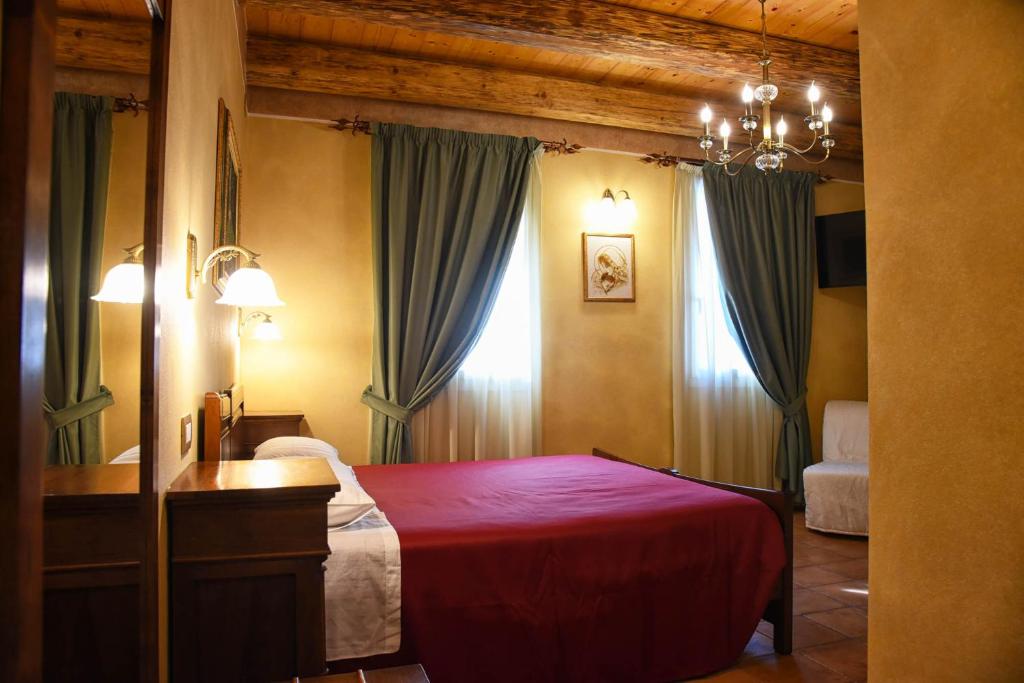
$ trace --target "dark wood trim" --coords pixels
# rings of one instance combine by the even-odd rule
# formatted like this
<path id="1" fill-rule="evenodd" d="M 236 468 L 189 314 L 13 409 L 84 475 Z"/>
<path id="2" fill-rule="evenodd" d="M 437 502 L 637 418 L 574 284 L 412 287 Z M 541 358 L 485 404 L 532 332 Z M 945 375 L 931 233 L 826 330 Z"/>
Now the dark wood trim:
<path id="1" fill-rule="evenodd" d="M 161 496 L 158 458 L 159 448 L 159 371 L 160 307 L 154 293 L 154 287 L 161 264 L 163 235 L 165 152 L 167 121 L 167 99 L 171 41 L 171 0 L 161 0 L 151 24 L 149 67 L 149 104 L 144 221 L 144 263 L 146 295 L 142 305 L 141 327 L 140 412 L 140 502 L 141 548 L 139 623 L 140 645 L 139 678 L 142 683 L 157 683 L 160 678 L 160 596 L 159 581 L 160 513 Z"/>
<path id="2" fill-rule="evenodd" d="M 777 515 L 783 535 L 786 557 L 786 565 L 780 577 L 775 596 L 766 607 L 763 618 L 774 625 L 774 646 L 777 653 L 790 654 L 792 650 L 793 608 L 793 492 L 758 488 L 701 479 L 683 475 L 673 468 L 656 468 L 634 462 L 598 448 L 594 448 L 591 453 L 595 456 L 629 464 L 700 484 L 750 497 L 765 503 Z"/>
<path id="3" fill-rule="evenodd" d="M 55 0 L 3 0 L 2 4 L 2 35 L 0 39 L 0 227 L 0 321 L 0 383 L 4 388 L 0 405 L 0 434 L 4 435 L 4 452 L 0 459 L 0 536 L 5 542 L 0 557 L 0 585 L 5 593 L 0 601 L 0 680 L 16 683 L 39 681 L 42 675 L 42 474 L 46 445 L 41 409 L 42 401 L 47 278 L 47 244 L 50 191 L 54 65 Z"/>

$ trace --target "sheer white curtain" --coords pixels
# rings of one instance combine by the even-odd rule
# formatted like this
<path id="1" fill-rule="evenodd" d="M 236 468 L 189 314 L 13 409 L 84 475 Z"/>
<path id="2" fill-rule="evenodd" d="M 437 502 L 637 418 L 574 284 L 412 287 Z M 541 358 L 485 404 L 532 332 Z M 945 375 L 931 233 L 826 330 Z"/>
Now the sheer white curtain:
<path id="1" fill-rule="evenodd" d="M 700 168 L 681 163 L 676 172 L 673 237 L 673 368 L 674 464 L 683 473 L 698 477 L 754 486 L 770 487 L 774 485 L 773 460 L 779 422 L 777 410 L 752 373 L 742 352 L 730 333 L 711 235 Z"/>
<path id="2" fill-rule="evenodd" d="M 540 424 L 540 365 L 539 248 L 540 180 L 538 159 L 536 155 L 531 163 L 527 198 L 515 245 L 493 310 L 478 343 L 448 386 L 427 406 L 413 416 L 412 427 L 414 460 L 418 462 L 440 462 L 508 458 L 539 454 Z"/>

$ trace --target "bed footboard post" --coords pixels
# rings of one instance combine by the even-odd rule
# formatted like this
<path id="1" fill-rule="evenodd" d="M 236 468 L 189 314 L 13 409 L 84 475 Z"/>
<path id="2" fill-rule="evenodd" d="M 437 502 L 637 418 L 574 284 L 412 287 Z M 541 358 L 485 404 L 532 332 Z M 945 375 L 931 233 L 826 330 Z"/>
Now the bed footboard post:
<path id="1" fill-rule="evenodd" d="M 793 624 L 793 586 L 794 552 L 793 523 L 794 493 L 790 491 L 783 491 L 782 511 L 776 510 L 783 530 L 786 564 L 780 577 L 779 592 L 766 611 L 766 618 L 773 623 L 773 641 L 775 651 L 788 656 L 792 650 Z"/>

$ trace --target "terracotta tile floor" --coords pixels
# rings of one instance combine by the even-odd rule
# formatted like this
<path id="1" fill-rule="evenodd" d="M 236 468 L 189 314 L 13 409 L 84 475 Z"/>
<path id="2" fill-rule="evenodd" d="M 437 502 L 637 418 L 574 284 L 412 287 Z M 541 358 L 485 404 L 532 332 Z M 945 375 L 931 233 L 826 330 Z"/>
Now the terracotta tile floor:
<path id="1" fill-rule="evenodd" d="M 774 653 L 771 639 L 772 625 L 762 621 L 738 663 L 731 669 L 700 680 L 724 683 L 781 682 L 834 683 L 853 683 L 867 680 L 866 642 L 868 597 L 867 574 L 868 542 L 863 538 L 824 534 L 805 529 L 803 513 L 798 513 L 794 520 L 794 609 L 795 617 L 793 655 L 781 656 Z"/>

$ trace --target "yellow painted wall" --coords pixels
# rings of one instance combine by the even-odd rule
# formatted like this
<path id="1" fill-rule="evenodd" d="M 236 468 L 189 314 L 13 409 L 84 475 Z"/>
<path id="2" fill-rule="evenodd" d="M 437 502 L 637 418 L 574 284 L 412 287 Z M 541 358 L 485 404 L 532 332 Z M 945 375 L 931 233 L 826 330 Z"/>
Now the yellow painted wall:
<path id="1" fill-rule="evenodd" d="M 267 310 L 283 332 L 283 342 L 264 342 L 242 337 L 242 354 L 247 410 L 303 409 L 309 427 L 316 436 L 334 444 L 343 460 L 353 465 L 367 462 L 369 411 L 360 401 L 361 393 L 370 380 L 373 314 L 370 215 L 370 138 L 343 135 L 323 125 L 253 117 L 250 121 L 243 156 L 253 161 L 246 172 L 243 212 L 246 244 L 262 254 L 260 262 L 273 277 L 286 307 Z"/>
<path id="2" fill-rule="evenodd" d="M 596 446 L 653 466 L 670 466 L 672 458 L 671 377 L 671 221 L 674 171 L 641 164 L 636 157 L 587 151 L 577 156 L 545 157 L 542 162 L 541 295 L 542 317 L 542 407 L 543 453 L 588 453 Z M 585 220 L 586 207 L 599 200 L 604 189 L 626 189 L 638 206 L 637 224 L 625 231 L 635 234 L 636 303 L 583 302 L 582 293 L 581 233 L 589 230 Z"/>
<path id="3" fill-rule="evenodd" d="M 867 400 L 867 295 L 865 286 L 818 289 L 816 272 L 813 307 L 811 354 L 808 371 L 808 393 L 807 400 L 814 460 L 821 461 L 821 436 L 824 405 L 828 400 Z M 860 184 L 830 182 L 816 186 L 815 194 L 816 214 L 820 216 L 864 209 L 864 188 Z"/>
<path id="4" fill-rule="evenodd" d="M 139 305 L 104 303 L 100 305 L 101 333 L 101 382 L 111 390 L 115 403 L 101 412 L 104 440 L 104 461 L 110 460 L 125 450 L 139 443 L 139 393 L 141 309 Z M 148 115 L 142 113 L 136 117 L 129 114 L 114 114 L 113 119 L 113 132 L 102 263 L 102 273 L 106 273 L 127 256 L 123 249 L 142 242 L 145 191 L 146 142 Z"/>
<path id="5" fill-rule="evenodd" d="M 202 285 L 195 300 L 186 298 L 186 235 L 190 232 L 197 236 L 201 258 L 211 250 L 213 228 L 218 101 L 222 97 L 231 111 L 239 144 L 244 144 L 246 125 L 244 87 L 234 2 L 175 2 L 172 19 L 167 123 L 162 258 L 156 289 L 161 318 L 159 345 L 159 437 L 158 460 L 160 490 L 165 489 L 196 456 L 198 432 L 188 455 L 181 456 L 179 419 L 190 413 L 195 427 L 204 392 L 227 388 L 238 376 L 237 309 L 215 305 L 216 291 L 209 285 Z M 166 518 L 162 516 L 160 545 L 161 629 L 161 643 L 167 644 Z M 246 194 L 246 158 L 242 158 L 241 193 Z M 167 679 L 166 648 L 162 649 L 162 678 Z M 246 236 L 243 211 L 240 235 Z M 164 511 L 162 499 L 158 510 Z"/>
<path id="6" fill-rule="evenodd" d="M 673 171 L 640 164 L 635 157 L 588 151 L 576 156 L 542 158 L 542 452 L 547 453 L 589 452 L 596 445 L 656 466 L 672 464 L 670 321 L 670 260 Z M 253 117 L 242 156 L 251 159 L 242 200 L 247 243 L 262 254 L 261 261 L 274 276 L 287 307 L 271 312 L 286 338 L 282 343 L 242 340 L 242 374 L 249 410 L 299 409 L 305 411 L 311 432 L 335 445 L 349 464 L 366 463 L 370 415 L 358 397 L 369 380 L 373 312 L 370 249 L 369 138 L 340 135 L 323 125 Z M 809 393 L 816 451 L 820 452 L 821 411 L 825 400 L 866 398 L 866 348 L 864 287 L 817 291 Z M 630 230 L 637 236 L 637 303 L 583 303 L 580 234 L 586 230 L 585 208 L 599 199 L 604 188 L 627 189 L 637 204 L 639 219 Z M 819 186 L 817 198 L 822 214 L 863 208 L 862 187 L 836 183 Z"/>
<path id="7" fill-rule="evenodd" d="M 1024 681 L 1024 267 L 1024 202 L 1021 192 L 1024 116 L 1024 4 L 1013 0 L 965 3 L 954 0 L 862 0 L 859 6 L 869 265 L 869 343 L 871 514 L 870 600 L 868 650 L 870 680 L 939 683 Z"/>

